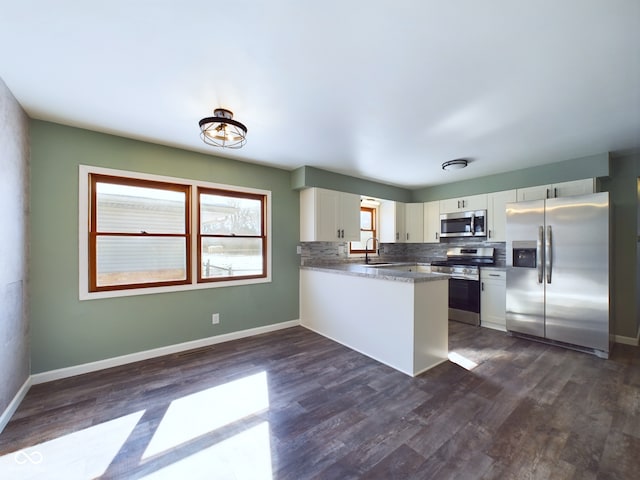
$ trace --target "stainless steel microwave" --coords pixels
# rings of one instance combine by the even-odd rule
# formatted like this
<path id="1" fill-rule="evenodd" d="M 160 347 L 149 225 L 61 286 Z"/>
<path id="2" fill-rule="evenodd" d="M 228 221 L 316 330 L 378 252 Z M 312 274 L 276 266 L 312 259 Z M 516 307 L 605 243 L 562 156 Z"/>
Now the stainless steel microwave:
<path id="1" fill-rule="evenodd" d="M 486 230 L 487 226 L 486 219 L 486 210 L 471 211 L 440 214 L 440 237 L 481 237 L 486 236 Z"/>

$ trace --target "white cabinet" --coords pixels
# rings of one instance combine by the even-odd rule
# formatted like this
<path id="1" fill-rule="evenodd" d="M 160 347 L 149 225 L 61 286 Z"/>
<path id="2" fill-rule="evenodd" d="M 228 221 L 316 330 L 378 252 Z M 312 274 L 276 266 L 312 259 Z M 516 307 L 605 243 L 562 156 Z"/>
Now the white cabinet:
<path id="1" fill-rule="evenodd" d="M 517 189 L 517 201 L 539 200 L 542 199 L 562 197 L 594 193 L 596 189 L 595 178 L 589 178 L 587 179 L 579 180 L 546 185 L 536 186 Z"/>
<path id="2" fill-rule="evenodd" d="M 390 201 L 382 201 L 380 207 L 380 214 L 379 237 L 381 243 L 422 243 L 424 235 L 424 203 L 406 203 Z"/>
<path id="3" fill-rule="evenodd" d="M 440 213 L 450 213 L 468 211 L 483 210 L 487 210 L 487 194 L 476 195 L 442 200 L 439 202 L 440 208 Z"/>
<path id="4" fill-rule="evenodd" d="M 423 211 L 424 203 L 409 203 L 405 205 L 406 220 L 405 231 L 405 241 L 408 243 L 423 243 L 424 227 L 424 215 Z"/>
<path id="5" fill-rule="evenodd" d="M 300 241 L 358 241 L 360 237 L 360 199 L 359 195 L 317 188 L 310 188 L 300 191 Z"/>
<path id="6" fill-rule="evenodd" d="M 424 215 L 424 232 L 423 241 L 426 243 L 439 243 L 440 239 L 440 221 L 439 217 L 440 211 L 439 207 L 440 201 L 433 201 L 431 202 L 425 202 L 423 207 Z"/>
<path id="7" fill-rule="evenodd" d="M 488 194 L 487 224 L 488 222 L 487 241 L 503 242 L 506 241 L 506 204 L 512 202 L 516 202 L 517 198 L 517 191 L 514 189 L 506 191 L 496 192 Z"/>
<path id="8" fill-rule="evenodd" d="M 404 242 L 406 233 L 405 230 L 405 204 L 401 202 L 397 202 L 388 200 L 383 200 L 380 205 L 379 210 L 380 214 L 379 227 L 379 239 L 381 243 L 400 243 Z"/>
<path id="9" fill-rule="evenodd" d="M 481 273 L 480 277 L 481 285 L 481 295 L 480 304 L 481 326 L 499 330 L 506 331 L 505 310 L 506 312 L 506 271 L 497 269 L 481 269 Z"/>

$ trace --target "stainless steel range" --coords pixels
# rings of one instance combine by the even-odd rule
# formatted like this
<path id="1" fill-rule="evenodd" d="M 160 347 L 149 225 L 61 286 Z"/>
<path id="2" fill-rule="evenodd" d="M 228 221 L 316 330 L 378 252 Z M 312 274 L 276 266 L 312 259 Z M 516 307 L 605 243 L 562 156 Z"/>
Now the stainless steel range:
<path id="1" fill-rule="evenodd" d="M 449 319 L 480 326 L 480 267 L 494 265 L 494 248 L 482 247 L 478 248 L 472 247 L 457 247 L 447 250 L 447 261 L 435 261 L 431 263 L 432 272 L 445 273 L 451 275 L 449 282 Z"/>

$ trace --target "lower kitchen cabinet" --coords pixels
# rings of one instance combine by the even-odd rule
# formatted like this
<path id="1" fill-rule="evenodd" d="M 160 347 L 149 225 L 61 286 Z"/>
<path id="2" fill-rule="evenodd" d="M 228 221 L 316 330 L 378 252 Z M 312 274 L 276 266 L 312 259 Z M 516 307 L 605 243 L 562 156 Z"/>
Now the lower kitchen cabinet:
<path id="1" fill-rule="evenodd" d="M 480 314 L 481 318 L 481 326 L 499 330 L 506 331 L 505 313 L 506 309 L 506 270 L 487 268 L 481 270 L 480 276 L 481 286 Z"/>

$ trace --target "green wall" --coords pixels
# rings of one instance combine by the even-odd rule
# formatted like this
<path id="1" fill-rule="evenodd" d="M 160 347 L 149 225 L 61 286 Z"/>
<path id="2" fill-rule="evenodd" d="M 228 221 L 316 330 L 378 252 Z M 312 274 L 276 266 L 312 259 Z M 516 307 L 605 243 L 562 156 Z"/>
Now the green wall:
<path id="1" fill-rule="evenodd" d="M 640 260 L 637 249 L 638 209 L 638 194 L 637 190 L 640 160 L 640 152 L 614 155 L 612 161 L 612 173 L 610 177 L 602 179 L 601 183 L 602 191 L 610 191 L 610 202 L 612 206 L 612 218 L 613 224 L 611 261 L 613 265 L 613 288 L 615 324 L 615 333 L 627 337 L 636 337 L 640 324 L 640 315 L 637 296 L 638 286 L 638 267 Z"/>
<path id="2" fill-rule="evenodd" d="M 590 178 L 607 177 L 610 173 L 610 161 L 609 154 L 605 153 L 596 155 L 569 160 L 498 174 L 452 183 L 413 190 L 412 195 L 412 202 L 424 202 L 450 198 L 465 195 L 470 195 L 494 192 L 540 185 Z"/>
<path id="3" fill-rule="evenodd" d="M 384 199 L 402 202 L 411 202 L 411 190 L 376 182 L 362 179 L 350 176 L 343 175 L 309 166 L 305 166 L 291 172 L 291 186 L 295 189 L 300 189 L 310 187 L 317 187 Z"/>
<path id="4" fill-rule="evenodd" d="M 221 334 L 298 319 L 298 258 L 295 247 L 299 237 L 299 194 L 291 189 L 290 172 L 45 122 L 31 120 L 31 214 L 30 273 L 32 373 L 38 373 Z M 272 283 L 83 301 L 78 301 L 78 168 L 80 164 L 134 171 L 272 190 Z M 211 325 L 211 313 L 221 313 L 220 325 Z"/>

